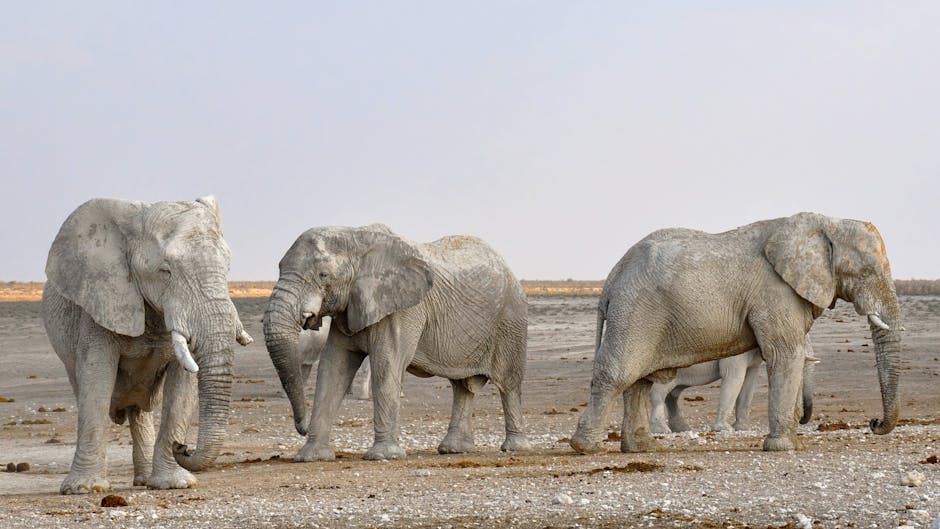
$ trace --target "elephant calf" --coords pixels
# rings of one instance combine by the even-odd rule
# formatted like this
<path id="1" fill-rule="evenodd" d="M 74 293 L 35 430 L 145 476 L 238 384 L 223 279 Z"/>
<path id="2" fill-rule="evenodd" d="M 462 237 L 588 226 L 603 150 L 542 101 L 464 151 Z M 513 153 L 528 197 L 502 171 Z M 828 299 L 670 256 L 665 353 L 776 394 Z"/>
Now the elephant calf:
<path id="1" fill-rule="evenodd" d="M 409 243 L 382 225 L 315 228 L 300 235 L 279 263 L 280 274 L 263 319 L 266 344 L 291 405 L 297 432 L 309 438 L 294 459 L 299 461 L 328 460 L 336 457 L 329 443 L 330 431 L 340 403 L 364 357 L 370 357 L 372 372 L 371 384 L 374 407 L 374 444 L 365 454 L 364 459 L 395 459 L 406 455 L 398 442 L 401 381 L 405 370 L 421 377 L 440 376 L 450 379 L 453 392 L 453 408 L 449 430 L 437 449 L 442 453 L 457 453 L 472 450 L 471 406 L 474 393 L 489 380 L 500 390 L 504 412 L 506 437 L 502 450 L 518 450 L 530 447 L 523 430 L 521 387 L 526 362 L 527 302 L 524 291 L 502 258 L 480 239 L 456 235 L 425 244 Z M 305 377 L 303 361 L 297 342 L 302 329 L 318 329 L 324 317 L 331 316 L 331 326 L 319 362 L 313 409 L 308 423 L 303 388 Z"/>
<path id="2" fill-rule="evenodd" d="M 650 432 L 655 433 L 664 433 L 688 431 L 690 427 L 682 415 L 679 405 L 680 394 L 689 387 L 706 385 L 721 380 L 718 409 L 715 421 L 711 427 L 712 431 L 746 430 L 753 394 L 759 378 L 759 370 L 764 363 L 757 348 L 742 354 L 678 369 L 675 379 L 666 383 L 653 383 L 650 392 Z M 802 380 L 802 395 L 798 404 L 800 423 L 805 424 L 811 419 L 813 404 L 813 370 L 817 359 L 812 356 L 812 347 L 807 338 L 807 354 L 804 364 Z M 731 421 L 732 408 L 736 417 L 732 427 Z"/>
<path id="3" fill-rule="evenodd" d="M 246 345 L 252 340 L 244 330 L 228 293 L 227 278 L 231 254 L 222 236 L 219 206 L 212 196 L 192 202 L 161 202 L 149 204 L 97 198 L 80 206 L 63 223 L 49 251 L 41 309 L 44 325 L 54 350 L 65 365 L 78 405 L 77 445 L 71 468 L 60 488 L 62 494 L 77 494 L 110 490 L 107 471 L 107 417 L 119 425 L 128 419 L 133 443 L 134 484 L 162 489 L 192 487 L 198 480 L 189 472 L 206 468 L 219 454 L 227 425 L 232 384 L 233 341 Z M 191 454 L 183 444 L 198 396 L 199 430 L 196 451 Z M 163 390 L 162 423 L 155 441 L 152 411 Z"/>

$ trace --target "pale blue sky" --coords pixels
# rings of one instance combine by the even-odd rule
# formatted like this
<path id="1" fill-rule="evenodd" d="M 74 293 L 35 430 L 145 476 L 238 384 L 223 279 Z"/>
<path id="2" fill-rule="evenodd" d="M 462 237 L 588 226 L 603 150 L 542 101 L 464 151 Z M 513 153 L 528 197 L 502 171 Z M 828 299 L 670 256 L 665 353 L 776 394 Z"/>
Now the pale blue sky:
<path id="1" fill-rule="evenodd" d="M 220 199 L 227 240 L 233 251 L 232 279 L 275 279 L 278 259 L 301 231 L 316 225 L 384 223 L 408 238 L 427 241 L 451 233 L 476 234 L 496 246 L 521 278 L 602 278 L 630 245 L 655 228 L 681 226 L 713 231 L 805 210 L 874 221 L 885 237 L 896 278 L 940 276 L 940 2 L 550 2 L 470 2 L 6 2 L 0 12 L 0 167 L 5 193 L 0 215 L 0 280 L 43 280 L 46 252 L 61 222 L 78 204 L 95 195 L 143 200 L 188 199 L 211 193 Z"/>

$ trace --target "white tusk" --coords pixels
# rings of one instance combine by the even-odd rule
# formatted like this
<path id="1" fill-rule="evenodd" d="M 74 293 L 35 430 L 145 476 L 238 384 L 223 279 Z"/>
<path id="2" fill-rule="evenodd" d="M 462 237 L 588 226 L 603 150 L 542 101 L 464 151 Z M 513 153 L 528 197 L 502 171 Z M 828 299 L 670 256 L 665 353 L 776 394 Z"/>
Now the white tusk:
<path id="1" fill-rule="evenodd" d="M 871 323 L 877 327 L 884 330 L 890 330 L 890 327 L 882 321 L 878 314 L 874 313 L 869 313 L 868 318 Z"/>
<path id="2" fill-rule="evenodd" d="M 177 360 L 185 370 L 194 373 L 198 372 L 199 368 L 193 358 L 188 346 L 186 338 L 174 329 L 171 334 L 173 345 Z"/>
<path id="3" fill-rule="evenodd" d="M 808 353 L 805 357 L 805 361 L 812 362 L 818 362 L 820 361 L 819 358 L 809 354 Z"/>
<path id="4" fill-rule="evenodd" d="M 303 312 L 302 315 L 304 319 L 305 320 L 313 316 L 313 313 L 311 312 Z"/>
<path id="5" fill-rule="evenodd" d="M 253 338 L 243 329 L 238 332 L 236 338 L 237 342 L 242 346 L 246 346 L 253 343 Z"/>

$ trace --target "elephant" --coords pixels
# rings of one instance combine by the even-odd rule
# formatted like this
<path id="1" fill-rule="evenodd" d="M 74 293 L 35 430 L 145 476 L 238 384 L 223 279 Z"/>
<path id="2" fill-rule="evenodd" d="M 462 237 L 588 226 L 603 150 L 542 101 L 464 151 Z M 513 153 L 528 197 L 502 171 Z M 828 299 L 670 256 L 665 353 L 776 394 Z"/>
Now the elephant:
<path id="1" fill-rule="evenodd" d="M 754 390 L 758 381 L 759 368 L 764 363 L 759 349 L 755 348 L 739 355 L 706 362 L 678 369 L 675 378 L 667 383 L 653 383 L 650 392 L 650 432 L 661 434 L 687 431 L 691 429 L 681 413 L 679 406 L 679 398 L 682 392 L 689 387 L 706 385 L 721 380 L 718 410 L 715 421 L 711 426 L 712 431 L 746 430 Z M 797 404 L 801 425 L 811 421 L 813 405 L 813 383 L 814 367 L 818 360 L 813 355 L 812 345 L 807 337 L 806 352 L 802 377 L 802 392 Z M 733 427 L 730 420 L 733 405 L 735 420 Z"/>
<path id="2" fill-rule="evenodd" d="M 570 443 L 575 452 L 590 453 L 601 451 L 607 413 L 613 396 L 623 393 L 624 413 L 620 449 L 625 452 L 652 451 L 658 447 L 648 428 L 648 394 L 652 383 L 670 381 L 681 367 L 740 354 L 758 348 L 768 367 L 768 433 L 763 442 L 763 450 L 790 450 L 799 448 L 794 412 L 806 350 L 804 338 L 817 317 L 839 299 L 852 303 L 858 314 L 867 316 L 875 346 L 878 376 L 882 396 L 883 418 L 869 421 L 874 434 L 887 434 L 897 425 L 899 410 L 897 391 L 901 346 L 900 309 L 882 236 L 872 223 L 802 212 L 789 217 L 760 221 L 718 234 L 678 228 L 655 231 L 631 247 L 611 271 L 599 297 L 595 353 L 588 406 L 583 410 Z"/>
<path id="3" fill-rule="evenodd" d="M 300 335 L 298 345 L 301 357 L 302 375 L 302 383 L 306 385 L 313 367 L 317 363 L 327 340 L 330 327 L 330 316 L 324 316 L 319 329 L 303 330 Z M 367 356 L 359 370 L 363 373 L 351 387 L 349 392 L 356 400 L 371 400 L 371 391 L 370 387 L 371 373 L 370 363 Z"/>
<path id="4" fill-rule="evenodd" d="M 503 259 L 481 239 L 468 236 L 450 236 L 428 243 L 414 243 L 401 238 L 384 225 L 376 224 L 363 227 L 315 227 L 301 234 L 279 262 L 279 278 L 273 290 L 263 320 L 266 346 L 291 405 L 296 431 L 308 439 L 295 457 L 296 461 L 333 460 L 335 456 L 328 437 L 343 396 L 366 355 L 371 359 L 374 412 L 374 442 L 364 455 L 365 460 L 397 459 L 406 456 L 398 441 L 401 380 L 405 370 L 420 377 L 441 376 L 452 381 L 453 407 L 448 432 L 437 448 L 440 453 L 464 453 L 474 448 L 471 421 L 473 395 L 490 380 L 500 392 L 505 422 L 504 451 L 529 449 L 530 445 L 525 434 L 521 400 L 521 385 L 525 370 L 527 329 L 527 302 L 524 290 Z M 313 408 L 307 423 L 302 360 L 297 347 L 301 329 L 316 329 L 326 315 L 332 318 L 330 331 L 319 361 Z"/>
<path id="5" fill-rule="evenodd" d="M 98 198 L 84 203 L 66 218 L 52 244 L 46 266 L 47 279 L 41 301 L 41 314 L 51 345 L 64 364 L 78 404 L 77 444 L 70 470 L 60 487 L 61 494 L 79 494 L 111 490 L 107 474 L 107 419 L 121 425 L 129 419 L 135 484 L 160 489 L 193 487 L 198 480 L 191 474 L 210 465 L 220 452 L 227 425 L 232 386 L 233 340 L 245 346 L 253 341 L 245 331 L 229 295 L 226 278 L 232 255 L 222 235 L 219 203 L 211 196 L 192 201 L 149 203 Z M 198 397 L 199 417 L 198 437 L 195 452 L 183 444 Z M 153 409 L 160 401 L 162 389 L 162 421 L 155 439 Z"/>

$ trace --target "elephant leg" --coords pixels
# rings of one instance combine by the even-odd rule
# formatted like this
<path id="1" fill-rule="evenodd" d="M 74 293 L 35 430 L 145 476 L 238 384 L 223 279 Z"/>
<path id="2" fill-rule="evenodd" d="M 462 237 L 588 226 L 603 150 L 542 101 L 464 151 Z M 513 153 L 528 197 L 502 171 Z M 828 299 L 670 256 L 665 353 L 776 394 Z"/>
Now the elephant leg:
<path id="1" fill-rule="evenodd" d="M 794 413 L 801 384 L 804 354 L 802 345 L 776 349 L 775 354 L 764 355 L 767 366 L 769 393 L 768 413 L 769 423 L 769 433 L 763 444 L 763 449 L 767 451 L 790 450 L 799 449 L 801 444 L 796 435 L 796 422 Z M 762 344 L 762 350 L 766 350 Z"/>
<path id="2" fill-rule="evenodd" d="M 347 347 L 329 339 L 319 360 L 315 396 L 308 429 L 307 441 L 294 457 L 295 461 L 304 462 L 335 459 L 335 453 L 329 441 L 333 423 L 344 396 L 365 357 L 362 353 L 351 351 Z"/>
<path id="3" fill-rule="evenodd" d="M 526 427 L 522 404 L 522 386 L 527 350 L 527 327 L 525 319 L 514 315 L 507 315 L 498 328 L 496 347 L 496 358 L 505 359 L 500 375 L 494 377 L 494 382 L 499 389 L 504 416 L 505 430 L 505 439 L 500 448 L 503 451 L 517 451 L 530 450 L 532 446 L 525 432 Z M 521 311 L 525 312 L 525 301 L 520 299 Z"/>
<path id="4" fill-rule="evenodd" d="M 451 419 L 447 434 L 437 448 L 438 452 L 442 454 L 453 453 L 463 453 L 471 451 L 474 445 L 471 422 L 474 393 L 468 386 L 472 383 L 470 379 L 450 380 L 453 392 L 453 403 Z M 478 385 L 482 386 L 486 380 L 482 376 L 483 381 Z"/>
<path id="5" fill-rule="evenodd" d="M 354 378 L 353 383 L 349 392 L 355 400 L 367 400 L 371 399 L 371 363 L 368 356 L 367 356 L 359 369 L 359 375 L 358 380 Z"/>
<path id="6" fill-rule="evenodd" d="M 533 447 L 527 436 L 524 432 L 525 424 L 522 405 L 520 385 L 509 389 L 505 389 L 500 388 L 500 393 L 504 414 L 506 437 L 500 448 L 503 451 L 518 451 L 529 450 Z"/>
<path id="7" fill-rule="evenodd" d="M 681 395 L 684 390 L 689 387 L 684 385 L 679 385 L 667 394 L 664 400 L 668 418 L 668 429 L 674 432 L 683 432 L 691 430 L 690 426 L 683 415 L 679 404 Z"/>
<path id="8" fill-rule="evenodd" d="M 649 395 L 650 405 L 650 431 L 653 433 L 664 434 L 672 432 L 668 423 L 665 402 L 668 395 L 676 386 L 675 380 L 667 383 L 654 383 L 651 388 Z"/>
<path id="9" fill-rule="evenodd" d="M 579 419 L 576 431 L 571 437 L 570 444 L 576 452 L 588 454 L 601 452 L 605 450 L 603 441 L 606 430 L 607 417 L 612 400 L 616 394 L 621 392 L 620 385 L 606 378 L 599 378 L 595 376 L 592 380 L 590 397 L 587 406 Z"/>
<path id="10" fill-rule="evenodd" d="M 92 331 L 85 335 L 79 345 L 80 351 L 76 363 L 75 386 L 78 408 L 77 444 L 70 470 L 60 487 L 61 494 L 83 494 L 112 490 L 107 477 L 107 430 L 110 403 L 116 380 L 119 355 L 115 350 L 115 345 L 109 337 Z"/>
<path id="11" fill-rule="evenodd" d="M 397 314 L 393 314 L 385 328 L 380 331 L 382 335 L 376 342 L 376 348 L 370 354 L 372 373 L 372 387 L 374 419 L 374 445 L 362 456 L 367 460 L 399 459 L 405 457 L 405 452 L 399 444 L 399 420 L 402 380 L 405 370 L 415 355 L 419 334 L 409 332 L 398 322 Z"/>
<path id="12" fill-rule="evenodd" d="M 719 360 L 719 368 L 722 379 L 720 388 L 719 401 L 716 418 L 711 427 L 711 431 L 729 431 L 733 430 L 731 423 L 731 414 L 745 381 L 747 371 L 747 367 L 742 358 L 733 357 Z"/>
<path id="13" fill-rule="evenodd" d="M 658 450 L 658 444 L 649 432 L 649 392 L 653 382 L 646 379 L 639 379 L 630 386 L 623 392 L 624 406 L 624 414 L 621 435 L 621 452 L 649 452 Z"/>
<path id="14" fill-rule="evenodd" d="M 132 457 L 134 469 L 134 486 L 146 486 L 152 469 L 152 458 L 155 439 L 155 433 L 152 412 L 144 411 L 137 407 L 133 407 L 128 410 L 129 423 L 132 439 Z"/>
<path id="15" fill-rule="evenodd" d="M 746 371 L 741 391 L 738 395 L 735 406 L 735 417 L 734 430 L 741 431 L 748 429 L 749 418 L 753 397 L 759 377 L 759 366 L 755 367 L 749 367 Z"/>
<path id="16" fill-rule="evenodd" d="M 173 448 L 176 443 L 185 445 L 190 423 L 198 402 L 197 376 L 184 370 L 180 363 L 173 361 L 168 367 L 164 382 L 161 421 L 153 451 L 153 468 L 146 485 L 152 489 L 183 489 L 195 486 L 198 482 L 196 477 L 178 464 L 173 454 Z"/>

